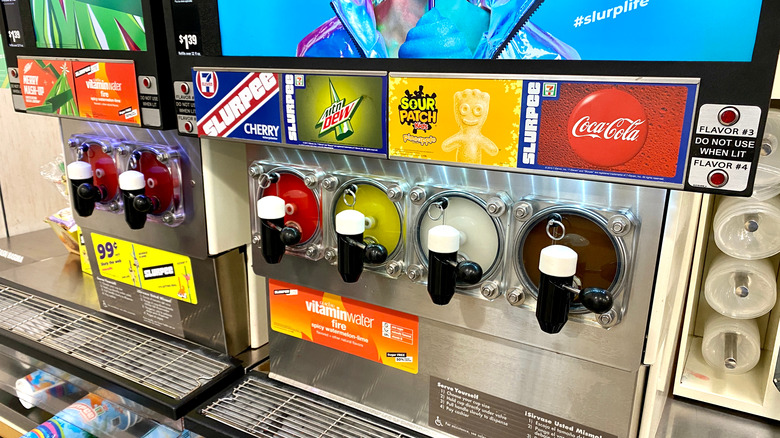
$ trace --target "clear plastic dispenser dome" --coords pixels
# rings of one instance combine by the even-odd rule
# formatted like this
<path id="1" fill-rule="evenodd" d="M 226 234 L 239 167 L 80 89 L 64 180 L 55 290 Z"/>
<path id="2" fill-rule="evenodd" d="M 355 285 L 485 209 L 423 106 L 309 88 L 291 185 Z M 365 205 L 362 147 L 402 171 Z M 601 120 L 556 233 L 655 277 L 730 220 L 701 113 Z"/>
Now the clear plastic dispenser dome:
<path id="1" fill-rule="evenodd" d="M 739 260 L 720 253 L 711 264 L 705 282 L 704 290 L 706 299 L 710 306 L 719 313 L 732 318 L 743 319 L 757 318 L 769 312 L 775 306 L 777 291 L 775 271 L 770 260 Z"/>
<path id="2" fill-rule="evenodd" d="M 715 215 L 713 228 L 715 241 L 721 251 L 733 257 L 746 260 L 754 260 L 770 257 L 780 252 L 780 198 L 776 197 L 763 202 L 750 198 L 727 197 L 722 199 Z"/>
<path id="3" fill-rule="evenodd" d="M 755 319 L 743 320 L 733 319 L 714 313 L 706 322 L 702 344 L 702 354 L 706 362 L 715 370 L 729 374 L 743 374 L 754 368 L 759 360 L 761 351 L 760 336 L 757 323 Z"/>
<path id="4" fill-rule="evenodd" d="M 760 200 L 766 200 L 771 198 L 780 194 L 780 110 L 776 109 L 770 109 L 768 113 L 767 121 L 763 138 L 761 144 L 760 156 L 754 185 L 753 198 Z"/>

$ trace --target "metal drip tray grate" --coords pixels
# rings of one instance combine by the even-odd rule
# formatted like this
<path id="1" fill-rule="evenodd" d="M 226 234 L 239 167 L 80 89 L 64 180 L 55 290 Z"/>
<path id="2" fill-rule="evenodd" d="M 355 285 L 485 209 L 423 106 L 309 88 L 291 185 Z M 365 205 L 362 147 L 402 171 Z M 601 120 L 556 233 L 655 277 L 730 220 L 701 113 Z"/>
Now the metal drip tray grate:
<path id="1" fill-rule="evenodd" d="M 301 395 L 265 383 L 256 377 L 248 376 L 246 380 L 239 385 L 232 391 L 232 395 L 219 399 L 201 411 L 202 415 L 257 437 L 294 438 L 326 437 L 331 438 L 365 438 L 369 437 L 386 438 L 408 438 L 409 436 L 386 428 L 371 421 L 343 411 Z"/>
<path id="2" fill-rule="evenodd" d="M 228 368 L 230 364 L 140 333 L 97 317 L 9 287 L 0 286 L 0 328 L 24 337 L 98 367 L 175 399 L 182 399 Z"/>

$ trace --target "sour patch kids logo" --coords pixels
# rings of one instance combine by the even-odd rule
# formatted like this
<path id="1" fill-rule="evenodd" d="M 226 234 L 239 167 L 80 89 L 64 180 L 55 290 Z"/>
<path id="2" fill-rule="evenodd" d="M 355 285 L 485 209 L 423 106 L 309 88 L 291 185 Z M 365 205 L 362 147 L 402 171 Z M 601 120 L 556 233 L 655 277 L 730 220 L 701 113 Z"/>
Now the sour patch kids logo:
<path id="1" fill-rule="evenodd" d="M 585 161 L 596 166 L 611 167 L 624 164 L 637 155 L 646 142 L 648 129 L 647 116 L 642 106 L 634 96 L 626 92 L 611 88 L 591 93 L 576 105 L 568 121 L 568 132 L 569 142 L 574 152 Z"/>

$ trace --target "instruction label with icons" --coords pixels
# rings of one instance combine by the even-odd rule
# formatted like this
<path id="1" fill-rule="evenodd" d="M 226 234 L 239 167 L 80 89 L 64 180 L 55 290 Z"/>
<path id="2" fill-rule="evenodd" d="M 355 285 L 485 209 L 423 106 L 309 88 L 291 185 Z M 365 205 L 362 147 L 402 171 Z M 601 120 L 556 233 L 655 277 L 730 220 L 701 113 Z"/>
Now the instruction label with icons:
<path id="1" fill-rule="evenodd" d="M 328 347 L 411 373 L 417 374 L 419 361 L 418 346 L 419 324 L 417 316 L 411 315 L 327 293 L 275 280 L 269 279 L 269 299 L 271 322 L 271 327 L 274 331 Z"/>
<path id="2" fill-rule="evenodd" d="M 488 438 L 617 438 L 615 435 L 601 431 L 484 393 L 431 375 L 429 397 L 429 426 L 457 437 L 466 438 L 478 437 Z"/>
<path id="3" fill-rule="evenodd" d="M 108 279 L 161 295 L 170 298 L 192 304 L 197 304 L 197 296 L 194 282 L 191 262 L 189 257 L 110 237 L 92 233 L 92 242 L 100 275 Z"/>

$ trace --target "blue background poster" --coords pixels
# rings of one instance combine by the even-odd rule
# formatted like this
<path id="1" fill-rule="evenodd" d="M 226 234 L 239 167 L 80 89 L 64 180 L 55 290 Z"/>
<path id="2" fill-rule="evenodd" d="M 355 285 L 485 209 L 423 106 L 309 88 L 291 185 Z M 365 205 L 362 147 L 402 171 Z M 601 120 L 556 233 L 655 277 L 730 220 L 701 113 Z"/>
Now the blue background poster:
<path id="1" fill-rule="evenodd" d="M 386 0 L 382 2 L 367 0 L 300 0 L 293 2 L 248 2 L 241 0 L 218 0 L 223 51 L 226 56 L 268 56 L 369 57 L 488 59 L 498 54 L 491 50 L 508 39 L 519 11 L 532 10 L 539 0 L 483 0 L 484 8 L 475 7 L 479 0 L 436 0 L 436 11 L 427 11 L 428 0 Z M 725 0 L 544 0 L 527 23 L 499 57 L 513 59 L 552 59 L 622 61 L 705 61 L 748 62 L 752 60 L 762 0 L 743 0 L 737 3 Z M 442 41 L 463 40 L 457 49 L 444 49 Z M 492 36 L 490 43 L 478 39 L 486 32 Z M 414 43 L 404 47 L 412 39 Z"/>

